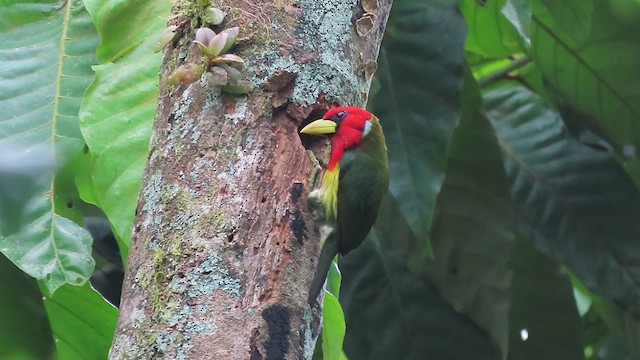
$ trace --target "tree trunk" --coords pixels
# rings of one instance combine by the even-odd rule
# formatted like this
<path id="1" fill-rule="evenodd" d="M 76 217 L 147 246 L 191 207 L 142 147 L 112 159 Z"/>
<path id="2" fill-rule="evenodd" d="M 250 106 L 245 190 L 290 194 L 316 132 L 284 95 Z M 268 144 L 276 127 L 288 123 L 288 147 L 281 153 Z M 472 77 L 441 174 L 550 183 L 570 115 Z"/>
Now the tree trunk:
<path id="1" fill-rule="evenodd" d="M 126 272 L 118 326 L 110 359 L 310 359 L 321 324 L 319 305 L 312 308 L 307 303 L 308 289 L 319 254 L 318 234 L 307 206 L 308 181 L 314 168 L 298 135 L 299 127 L 335 104 L 364 105 L 392 0 L 363 1 L 373 16 L 364 16 L 363 6 L 357 1 L 261 0 L 216 1 L 228 15 L 223 27 L 239 26 L 241 40 L 232 51 L 245 59 L 244 75 L 255 87 L 248 95 L 223 94 L 206 73 L 192 85 L 173 87 L 161 81 L 161 96 L 152 136 L 150 153 L 140 196 Z M 186 10 L 195 3 L 182 0 L 175 7 L 175 24 L 183 24 L 177 40 L 166 49 L 160 78 L 166 78 L 180 63 L 197 62 L 198 54 L 192 43 L 197 26 L 192 12 Z"/>

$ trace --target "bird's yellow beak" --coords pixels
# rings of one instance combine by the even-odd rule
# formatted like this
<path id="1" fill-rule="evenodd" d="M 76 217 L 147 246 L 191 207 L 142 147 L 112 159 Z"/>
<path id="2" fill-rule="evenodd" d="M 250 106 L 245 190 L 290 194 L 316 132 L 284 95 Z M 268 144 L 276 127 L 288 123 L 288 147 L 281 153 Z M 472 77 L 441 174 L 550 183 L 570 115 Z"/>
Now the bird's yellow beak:
<path id="1" fill-rule="evenodd" d="M 332 134 L 336 132 L 337 124 L 333 121 L 324 119 L 320 119 L 312 122 L 305 126 L 300 132 L 301 133 L 316 135 L 328 134 Z"/>

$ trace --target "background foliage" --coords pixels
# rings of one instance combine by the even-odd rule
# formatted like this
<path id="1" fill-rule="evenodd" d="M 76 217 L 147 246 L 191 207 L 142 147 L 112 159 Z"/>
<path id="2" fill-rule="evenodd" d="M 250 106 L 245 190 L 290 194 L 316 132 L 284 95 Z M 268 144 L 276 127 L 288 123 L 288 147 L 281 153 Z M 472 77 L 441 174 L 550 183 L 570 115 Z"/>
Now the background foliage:
<path id="1" fill-rule="evenodd" d="M 392 169 L 390 189 L 376 225 L 364 245 L 340 261 L 342 276 L 333 270 L 332 294 L 325 310 L 324 357 L 360 359 L 417 358 L 452 359 L 635 359 L 640 352 L 640 245 L 640 208 L 638 147 L 640 143 L 640 65 L 640 2 L 633 0 L 494 0 L 437 0 L 427 1 L 395 0 L 388 24 L 369 107 L 383 121 Z M 121 261 L 125 261 L 156 103 L 160 57 L 156 45 L 169 17 L 169 3 L 160 0 L 46 1 L 6 1 L 0 4 L 0 159 L 0 287 L 5 289 L 0 305 L 0 359 L 95 359 L 106 358 L 118 312 L 95 288 L 117 305 Z M 347 332 L 340 352 L 345 319 Z"/>

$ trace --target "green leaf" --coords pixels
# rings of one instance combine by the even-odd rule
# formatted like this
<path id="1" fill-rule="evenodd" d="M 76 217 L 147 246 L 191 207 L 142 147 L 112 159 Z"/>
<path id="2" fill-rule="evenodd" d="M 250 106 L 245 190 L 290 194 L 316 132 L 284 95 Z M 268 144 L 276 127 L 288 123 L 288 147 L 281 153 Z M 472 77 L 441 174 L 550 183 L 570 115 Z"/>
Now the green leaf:
<path id="1" fill-rule="evenodd" d="M 96 194 L 94 185 L 92 180 L 93 158 L 89 152 L 88 147 L 85 147 L 86 151 L 79 155 L 75 164 L 75 177 L 74 181 L 78 191 L 81 196 L 83 201 L 94 205 L 98 205 L 98 195 Z"/>
<path id="2" fill-rule="evenodd" d="M 24 230 L 6 237 L 0 240 L 0 250 L 26 273 L 36 278 L 44 281 L 48 292 L 52 293 L 61 286 L 65 284 L 83 285 L 93 271 L 94 262 L 91 256 L 91 237 L 86 231 L 70 220 L 50 212 L 50 204 L 45 201 L 36 201 L 28 203 L 28 215 L 23 215 L 21 220 Z"/>
<path id="3" fill-rule="evenodd" d="M 334 295 L 335 297 L 339 297 L 340 286 L 341 280 L 341 274 L 338 265 L 335 259 L 332 263 L 328 273 L 327 280 L 327 291 Z"/>
<path id="4" fill-rule="evenodd" d="M 530 36 L 531 16 L 532 18 L 531 0 L 507 0 L 505 5 L 501 10 L 502 14 L 507 18 L 518 32 L 523 40 L 527 47 L 531 44 Z"/>
<path id="5" fill-rule="evenodd" d="M 528 0 L 532 1 L 538 17 L 543 12 L 547 13 L 545 17 L 547 21 L 553 22 L 553 27 L 558 29 L 575 41 L 579 42 L 585 39 L 589 35 L 592 28 L 592 15 L 594 8 L 593 0 L 567 0 L 563 1 L 547 0 Z M 544 7 L 544 9 L 539 8 Z"/>
<path id="6" fill-rule="evenodd" d="M 0 293 L 4 295 L 0 297 L 0 350 L 0 358 L 8 360 L 49 359 L 53 353 L 54 349 L 53 339 L 42 301 L 42 297 L 35 280 L 25 274 L 3 256 L 0 254 Z"/>
<path id="7" fill-rule="evenodd" d="M 102 41 L 97 51 L 98 63 L 103 64 L 110 62 L 115 62 L 128 55 L 137 47 L 146 47 L 150 41 L 156 45 L 165 28 L 169 17 L 170 4 L 164 1 L 144 0 L 111 0 L 107 1 L 87 0 L 85 5 L 94 22 Z M 139 59 L 141 67 L 148 63 Z M 149 62 L 154 65 L 156 60 Z"/>
<path id="8" fill-rule="evenodd" d="M 532 32 L 532 54 L 545 79 L 558 91 L 563 94 L 575 108 L 596 121 L 583 120 L 584 124 L 595 128 L 594 132 L 600 135 L 613 144 L 617 152 L 626 158 L 637 162 L 640 145 L 640 96 L 637 80 L 640 76 L 640 67 L 637 63 L 640 53 L 640 4 L 631 7 L 629 11 L 622 14 L 616 13 L 612 7 L 614 2 L 604 1 L 593 2 L 593 19 L 590 32 L 577 27 L 571 27 L 578 33 L 589 34 L 581 41 L 576 41 L 571 35 L 565 35 L 566 22 L 583 22 L 582 28 L 587 27 L 591 21 L 584 20 L 589 12 L 591 1 L 581 1 L 558 2 L 550 0 L 544 3 L 575 14 L 566 18 L 559 14 L 551 15 L 542 9 L 534 7 L 534 20 Z"/>
<path id="9" fill-rule="evenodd" d="M 592 290 L 626 306 L 636 314 L 640 314 L 640 250 L 636 243 L 640 233 L 640 195 L 633 182 L 609 153 L 583 145 L 569 135 L 558 113 L 535 94 L 520 86 L 494 88 L 485 93 L 485 105 L 498 137 L 502 149 L 517 221 L 520 229 L 535 245 L 538 249 L 563 263 Z"/>
<path id="10" fill-rule="evenodd" d="M 378 74 L 382 87 L 370 104 L 370 108 L 380 119 L 385 132 L 390 163 L 390 192 L 398 201 L 400 210 L 407 219 L 416 236 L 424 241 L 430 228 L 436 197 L 442 184 L 446 159 L 446 150 L 459 117 L 458 102 L 461 85 L 463 54 L 463 44 L 465 35 L 463 21 L 456 7 L 458 1 L 446 0 L 423 2 L 405 0 L 395 2 L 388 22 L 386 35 L 382 45 Z"/>
<path id="11" fill-rule="evenodd" d="M 483 1 L 471 0 L 462 0 L 460 6 L 468 27 L 468 33 L 465 46 L 466 50 L 491 58 L 501 58 L 506 57 L 514 53 L 519 53 L 524 51 L 523 41 L 513 25 L 502 13 L 506 0 Z"/>
<path id="12" fill-rule="evenodd" d="M 94 187 L 86 186 L 81 187 L 81 196 L 88 201 L 96 201 L 112 223 L 124 257 L 126 257 L 142 177 L 147 155 L 151 130 L 157 106 L 158 89 L 161 54 L 154 52 L 158 39 L 162 34 L 169 16 L 170 2 L 157 0 L 111 0 L 107 1 L 87 0 L 87 7 L 103 40 L 98 50 L 99 65 L 95 67 L 96 78 L 87 91 L 80 114 L 82 131 L 93 158 L 91 177 Z"/>
<path id="13" fill-rule="evenodd" d="M 344 346 L 345 352 L 351 360 L 366 359 L 370 360 L 385 359 L 472 359 L 476 360 L 497 359 L 497 354 L 491 343 L 489 335 L 463 315 L 453 310 L 449 304 L 430 286 L 410 271 L 406 266 L 404 260 L 383 242 L 379 231 L 375 229 L 360 247 L 350 253 L 341 260 L 340 266 L 343 271 L 341 299 L 347 322 L 347 329 Z"/>
<path id="14" fill-rule="evenodd" d="M 83 224 L 83 219 L 84 215 L 81 209 L 82 202 L 79 197 L 78 191 L 74 181 L 76 177 L 76 173 L 79 166 L 79 163 L 82 157 L 80 152 L 76 157 L 67 162 L 64 167 L 58 169 L 55 179 L 54 185 L 56 189 L 54 199 L 54 205 L 58 214 L 79 224 Z"/>
<path id="15" fill-rule="evenodd" d="M 509 287 L 512 273 L 507 264 L 513 246 L 514 236 L 512 225 L 513 215 L 508 185 L 499 147 L 493 129 L 485 116 L 480 113 L 481 105 L 480 92 L 471 74 L 467 70 L 462 95 L 463 110 L 460 124 L 455 130 L 449 150 L 445 182 L 438 198 L 437 213 L 431 235 L 431 240 L 435 261 L 428 267 L 427 276 L 454 309 L 466 315 L 491 334 L 494 342 L 499 347 L 504 359 L 507 354 L 509 318 Z"/>
<path id="16" fill-rule="evenodd" d="M 77 359 L 106 359 L 114 335 L 117 322 L 118 312 L 116 308 L 107 302 L 87 284 L 81 287 L 76 287 L 65 285 L 56 292 L 53 297 L 44 297 L 44 303 L 56 344 L 58 359 L 72 360 Z"/>
<path id="17" fill-rule="evenodd" d="M 597 314 L 597 319 L 590 324 L 593 328 L 601 323 L 606 324 L 606 331 L 591 331 L 591 340 L 601 334 L 599 341 L 590 341 L 586 344 L 591 345 L 595 348 L 595 359 L 637 359 L 640 352 L 640 323 L 634 316 L 611 301 L 605 299 L 591 292 L 576 278 L 572 276 L 572 281 L 576 291 L 590 298 L 592 303 L 591 311 L 587 314 L 593 318 Z"/>
<path id="18" fill-rule="evenodd" d="M 339 360 L 342 353 L 342 348 L 345 332 L 345 321 L 342 309 L 337 297 L 328 292 L 325 292 L 324 296 L 323 317 L 322 344 L 323 360 Z"/>
<path id="19" fill-rule="evenodd" d="M 2 3 L 0 9 L 0 41 L 0 106 L 7 114 L 0 128 L 0 143 L 5 161 L 0 165 L 7 178 L 20 178 L 23 183 L 6 182 L 0 203 L 13 203 L 14 214 L 10 216 L 15 222 L 0 233 L 0 251 L 25 272 L 44 281 L 48 291 L 52 292 L 65 283 L 82 284 L 89 278 L 94 266 L 90 254 L 91 239 L 88 233 L 77 224 L 59 215 L 64 212 L 54 201 L 59 196 L 53 169 L 56 164 L 63 165 L 79 152 L 83 144 L 78 124 L 78 111 L 82 96 L 93 76 L 90 66 L 96 62 L 94 52 L 99 41 L 92 23 L 81 2 L 77 0 L 63 3 L 53 1 L 33 3 Z M 34 165 L 28 172 L 21 171 L 30 165 Z M 22 193 L 21 199 L 15 196 L 15 191 Z"/>
<path id="20" fill-rule="evenodd" d="M 342 348 L 345 332 L 345 321 L 343 312 L 340 304 L 338 300 L 341 281 L 341 274 L 338 265 L 334 259 L 328 272 L 326 290 L 324 293 L 323 314 L 323 322 L 322 333 L 318 340 L 318 344 L 321 344 L 321 348 L 317 345 L 316 352 L 313 359 L 338 360 L 342 354 Z"/>
<path id="21" fill-rule="evenodd" d="M 510 262 L 514 272 L 511 288 L 509 359 L 536 360 L 542 359 L 549 360 L 584 359 L 583 346 L 581 331 L 582 324 L 577 309 L 570 280 L 559 265 L 551 259 L 535 250 L 532 245 L 524 239 L 518 239 L 515 250 Z"/>

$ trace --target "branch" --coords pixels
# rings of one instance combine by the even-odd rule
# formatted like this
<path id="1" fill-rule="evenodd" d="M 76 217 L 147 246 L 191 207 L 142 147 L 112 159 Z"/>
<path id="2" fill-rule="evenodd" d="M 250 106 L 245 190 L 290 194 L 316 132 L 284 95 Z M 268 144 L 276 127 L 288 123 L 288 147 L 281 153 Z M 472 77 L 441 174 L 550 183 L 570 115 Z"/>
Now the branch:
<path id="1" fill-rule="evenodd" d="M 516 70 L 525 66 L 532 61 L 529 56 L 524 56 L 513 61 L 507 65 L 495 71 L 480 79 L 479 78 L 478 84 L 481 88 L 489 85 L 501 79 L 511 72 Z"/>

